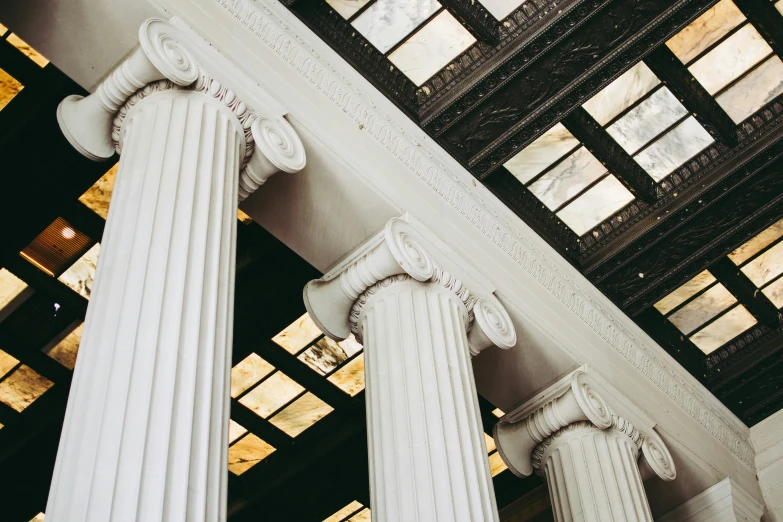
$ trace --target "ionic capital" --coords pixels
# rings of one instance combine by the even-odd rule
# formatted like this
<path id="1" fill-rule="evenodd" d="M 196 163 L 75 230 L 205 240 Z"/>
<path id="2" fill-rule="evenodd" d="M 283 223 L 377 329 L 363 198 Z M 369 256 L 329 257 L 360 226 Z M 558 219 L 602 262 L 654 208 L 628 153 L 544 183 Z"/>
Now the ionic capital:
<path id="1" fill-rule="evenodd" d="M 309 282 L 304 289 L 304 301 L 311 318 L 327 336 L 338 341 L 347 338 L 352 332 L 360 342 L 362 333 L 358 327 L 358 321 L 364 305 L 372 295 L 392 283 L 408 279 L 442 286 L 455 294 L 465 306 L 468 319 L 466 326 L 471 354 L 475 356 L 484 349 L 493 345 L 506 349 L 516 345 L 516 333 L 508 313 L 494 295 L 470 288 L 459 278 L 444 268 L 444 264 L 432 254 L 435 250 L 410 223 L 401 218 L 393 218 L 385 225 L 384 230 L 356 251 L 334 269 L 320 279 Z"/>
<path id="2" fill-rule="evenodd" d="M 628 437 L 640 453 L 639 468 L 643 480 L 656 476 L 664 480 L 674 480 L 676 473 L 672 457 L 663 441 L 653 429 L 651 425 L 645 428 L 636 425 L 616 412 L 606 401 L 594 379 L 582 370 L 571 373 L 567 381 L 553 384 L 554 394 L 545 392 L 539 395 L 547 400 L 529 403 L 501 418 L 494 430 L 495 443 L 504 462 L 515 475 L 522 477 L 530 476 L 534 471 L 541 475 L 541 464 L 545 459 L 546 452 L 560 439 L 576 431 L 585 429 L 602 430 L 614 430 Z"/>
<path id="3" fill-rule="evenodd" d="M 239 199 L 243 200 L 276 172 L 296 172 L 304 168 L 306 159 L 303 145 L 297 134 L 285 118 L 260 115 L 238 98 L 235 92 L 209 75 L 180 30 L 164 20 L 153 18 L 144 22 L 139 29 L 140 47 L 104 80 L 93 93 L 86 97 L 74 95 L 66 97 L 58 106 L 57 117 L 61 130 L 73 147 L 83 155 L 94 161 L 106 161 L 116 152 L 121 155 L 124 123 L 135 106 L 146 97 L 162 91 L 177 90 L 200 92 L 222 103 L 238 120 L 244 131 L 244 152 L 239 183 Z"/>

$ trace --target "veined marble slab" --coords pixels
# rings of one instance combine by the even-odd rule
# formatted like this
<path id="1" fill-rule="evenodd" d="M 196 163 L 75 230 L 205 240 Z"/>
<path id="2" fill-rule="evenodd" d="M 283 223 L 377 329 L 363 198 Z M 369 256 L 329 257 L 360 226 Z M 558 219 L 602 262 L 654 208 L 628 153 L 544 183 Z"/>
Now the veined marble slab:
<path id="1" fill-rule="evenodd" d="M 678 58 L 684 63 L 688 63 L 712 45 L 745 20 L 745 17 L 731 0 L 722 0 L 706 12 L 668 41 L 667 45 Z"/>
<path id="2" fill-rule="evenodd" d="M 783 92 L 783 62 L 778 56 L 772 56 L 761 65 L 749 73 L 742 79 L 716 98 L 719 103 L 735 123 L 740 123 L 778 96 Z"/>
<path id="3" fill-rule="evenodd" d="M 783 15 L 783 0 L 779 0 L 779 1 L 775 3 L 775 6 L 779 12 Z"/>
<path id="4" fill-rule="evenodd" d="M 764 289 L 763 292 L 769 299 L 777 308 L 783 308 L 783 277 L 779 278 Z"/>
<path id="5" fill-rule="evenodd" d="M 15 358 L 6 352 L 0 349 L 0 378 L 1 378 L 18 364 L 19 360 Z"/>
<path id="6" fill-rule="evenodd" d="M 0 111 L 22 90 L 23 86 L 22 84 L 10 75 L 0 68 Z"/>
<path id="7" fill-rule="evenodd" d="M 27 288 L 26 284 L 5 268 L 0 268 L 0 310 L 12 301 L 23 291 Z"/>
<path id="8" fill-rule="evenodd" d="M 228 441 L 230 445 L 232 443 L 247 432 L 246 428 L 233 420 L 234 419 L 229 419 L 229 432 Z"/>
<path id="9" fill-rule="evenodd" d="M 735 264 L 739 265 L 749 259 L 764 248 L 772 243 L 783 235 L 783 219 L 781 219 L 742 245 L 732 252 L 728 256 Z"/>
<path id="10" fill-rule="evenodd" d="M 669 126 L 685 115 L 687 111 L 671 92 L 664 86 L 635 107 L 606 129 L 620 146 L 630 154 L 634 153 Z"/>
<path id="11" fill-rule="evenodd" d="M 295 437 L 310 427 L 334 410 L 332 407 L 310 392 L 306 392 L 303 396 L 299 398 L 269 419 L 269 422 L 290 436 Z"/>
<path id="12" fill-rule="evenodd" d="M 581 236 L 608 217 L 635 199 L 634 197 L 614 175 L 609 175 L 562 210 L 557 214 L 574 232 Z"/>
<path id="13" fill-rule="evenodd" d="M 648 68 L 644 62 L 639 62 L 585 103 L 583 107 L 599 124 L 604 125 L 610 121 L 634 103 L 660 83 L 656 75 Z"/>
<path id="14" fill-rule="evenodd" d="M 232 368 L 230 373 L 231 377 L 230 393 L 231 397 L 236 398 L 275 370 L 274 366 L 255 353 L 252 353 Z"/>
<path id="15" fill-rule="evenodd" d="M 245 395 L 239 398 L 239 403 L 248 408 L 261 417 L 266 418 L 305 390 L 304 388 L 285 374 L 277 370 L 277 372 L 262 382 Z"/>
<path id="16" fill-rule="evenodd" d="M 362 353 L 326 378 L 328 380 L 350 395 L 354 396 L 364 389 L 365 385 L 364 373 L 364 354 Z"/>
<path id="17" fill-rule="evenodd" d="M 579 145 L 579 141 L 560 123 L 558 123 L 503 165 L 524 185 L 567 153 Z"/>
<path id="18" fill-rule="evenodd" d="M 107 219 L 110 203 L 119 163 L 117 162 L 97 181 L 84 193 L 79 197 L 79 201 L 85 205 L 103 218 Z"/>
<path id="19" fill-rule="evenodd" d="M 717 284 L 673 314 L 667 319 L 673 324 L 683 333 L 687 335 L 695 330 L 707 321 L 714 317 L 738 301 L 722 284 Z"/>
<path id="20" fill-rule="evenodd" d="M 761 287 L 774 279 L 783 272 L 783 242 L 780 242 L 742 267 L 742 271 L 757 287 Z"/>
<path id="21" fill-rule="evenodd" d="M 286 349 L 289 353 L 294 354 L 298 353 L 322 334 L 320 330 L 315 324 L 306 312 L 299 318 L 279 333 L 273 337 L 273 341 L 280 346 Z"/>
<path id="22" fill-rule="evenodd" d="M 352 16 L 371 0 L 326 0 L 329 5 L 337 12 L 346 19 L 350 18 Z"/>
<path id="23" fill-rule="evenodd" d="M 97 243 L 63 273 L 57 278 L 62 282 L 84 297 L 89 300 L 100 250 L 100 243 Z"/>
<path id="24" fill-rule="evenodd" d="M 705 270 L 656 303 L 654 306 L 660 313 L 665 315 L 688 299 L 716 281 L 715 277 L 707 270 Z"/>
<path id="25" fill-rule="evenodd" d="M 274 452 L 275 448 L 264 441 L 252 433 L 249 433 L 231 446 L 228 451 L 228 469 L 236 475 L 240 475 Z"/>
<path id="26" fill-rule="evenodd" d="M 689 67 L 689 70 L 694 76 L 710 94 L 714 94 L 737 78 L 772 52 L 771 48 L 751 24 L 747 24 Z"/>
<path id="27" fill-rule="evenodd" d="M 712 352 L 757 323 L 757 320 L 742 305 L 738 305 L 714 322 L 690 337 L 691 341 L 707 355 Z"/>
<path id="28" fill-rule="evenodd" d="M 606 173 L 606 169 L 585 147 L 581 147 L 577 151 L 566 158 L 529 187 L 530 191 L 551 210 L 554 210 L 580 192 L 590 184 Z"/>
<path id="29" fill-rule="evenodd" d="M 447 11 L 443 11 L 412 36 L 389 56 L 389 60 L 411 79 L 418 87 L 473 44 L 477 40 Z"/>
<path id="30" fill-rule="evenodd" d="M 528 0 L 480 0 L 480 3 L 498 20 L 503 20 L 520 6 Z"/>
<path id="31" fill-rule="evenodd" d="M 363 348 L 351 335 L 349 338 L 338 343 L 325 336 L 312 345 L 298 356 L 299 361 L 300 360 L 322 375 L 326 375 Z"/>
<path id="32" fill-rule="evenodd" d="M 677 168 L 715 141 L 710 134 L 691 116 L 647 148 L 634 158 L 641 167 L 656 181 L 660 181 Z"/>
<path id="33" fill-rule="evenodd" d="M 0 382 L 0 401 L 18 412 L 22 411 L 28 407 L 53 385 L 54 383 L 41 375 L 31 368 L 23 364 Z"/>
<path id="34" fill-rule="evenodd" d="M 385 53 L 409 34 L 424 21 L 440 9 L 442 4 L 434 0 L 378 0 L 352 22 L 353 26 L 379 50 Z"/>

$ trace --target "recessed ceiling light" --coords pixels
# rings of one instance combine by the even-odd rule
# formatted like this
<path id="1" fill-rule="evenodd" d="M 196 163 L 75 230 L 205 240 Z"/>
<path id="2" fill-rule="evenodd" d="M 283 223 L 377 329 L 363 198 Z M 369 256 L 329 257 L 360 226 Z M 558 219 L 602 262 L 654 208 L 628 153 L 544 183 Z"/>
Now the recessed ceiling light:
<path id="1" fill-rule="evenodd" d="M 75 237 L 76 233 L 73 229 L 69 227 L 64 227 L 66 228 L 63 228 L 61 233 L 64 238 L 67 239 L 71 239 Z"/>

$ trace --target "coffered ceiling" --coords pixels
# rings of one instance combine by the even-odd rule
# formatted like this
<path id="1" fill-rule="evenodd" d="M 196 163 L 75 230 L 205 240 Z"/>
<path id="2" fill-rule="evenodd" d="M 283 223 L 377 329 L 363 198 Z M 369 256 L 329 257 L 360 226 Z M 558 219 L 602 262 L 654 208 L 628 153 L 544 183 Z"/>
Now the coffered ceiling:
<path id="1" fill-rule="evenodd" d="M 781 307 L 783 303 L 783 251 L 780 246 L 783 193 L 781 126 L 783 119 L 783 1 L 755 0 L 482 0 L 478 1 L 288 0 L 289 8 L 588 278 L 750 426 L 783 407 Z"/>

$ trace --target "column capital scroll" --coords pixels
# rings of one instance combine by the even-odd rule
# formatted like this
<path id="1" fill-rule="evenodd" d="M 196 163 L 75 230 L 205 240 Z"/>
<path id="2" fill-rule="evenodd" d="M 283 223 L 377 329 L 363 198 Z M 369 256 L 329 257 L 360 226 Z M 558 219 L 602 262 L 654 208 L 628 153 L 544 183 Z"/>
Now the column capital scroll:
<path id="1" fill-rule="evenodd" d="M 353 333 L 361 343 L 362 332 L 358 329 L 358 320 L 368 297 L 390 283 L 411 280 L 443 286 L 453 292 L 464 303 L 468 316 L 467 328 L 470 353 L 474 356 L 493 345 L 506 349 L 516 345 L 516 333 L 510 317 L 503 306 L 494 295 L 470 288 L 458 277 L 444 268 L 442 263 L 432 255 L 438 248 L 431 248 L 427 241 L 409 222 L 402 218 L 392 218 L 380 232 L 322 278 L 308 283 L 303 292 L 306 307 L 312 319 L 325 334 L 335 340 L 343 340 Z"/>
<path id="2" fill-rule="evenodd" d="M 283 116 L 260 115 L 239 98 L 235 92 L 210 75 L 191 48 L 185 34 L 165 20 L 153 18 L 144 22 L 139 29 L 140 47 L 102 82 L 93 94 L 86 97 L 74 95 L 66 97 L 58 107 L 57 116 L 62 132 L 74 148 L 91 160 L 103 161 L 122 151 L 122 129 L 133 107 L 146 97 L 162 91 L 177 90 L 201 92 L 221 102 L 234 114 L 244 131 L 245 150 L 243 155 L 239 180 L 239 201 L 243 200 L 277 172 L 293 173 L 303 169 L 306 162 L 304 147 L 295 130 Z"/>
<path id="3" fill-rule="evenodd" d="M 629 437 L 641 454 L 639 468 L 643 480 L 656 476 L 667 481 L 675 480 L 676 472 L 673 459 L 662 439 L 650 426 L 645 429 L 638 426 L 616 412 L 607 402 L 599 391 L 600 387 L 588 373 L 581 369 L 574 372 L 568 377 L 567 384 L 561 381 L 551 387 L 556 390 L 555 397 L 545 393 L 540 396 L 547 400 L 544 404 L 534 402 L 504 416 L 495 426 L 493 435 L 501 458 L 515 475 L 522 477 L 530 476 L 534 471 L 541 475 L 540 467 L 547 449 L 561 437 L 580 428 L 618 431 Z"/>

